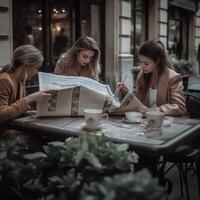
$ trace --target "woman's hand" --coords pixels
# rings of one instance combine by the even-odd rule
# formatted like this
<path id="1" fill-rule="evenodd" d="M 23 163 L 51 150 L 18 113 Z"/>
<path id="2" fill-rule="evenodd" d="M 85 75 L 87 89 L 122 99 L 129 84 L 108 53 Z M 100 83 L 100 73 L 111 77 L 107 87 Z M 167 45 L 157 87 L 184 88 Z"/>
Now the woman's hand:
<path id="1" fill-rule="evenodd" d="M 41 102 L 45 99 L 50 97 L 52 95 L 49 93 L 47 93 L 43 91 L 39 91 L 34 93 L 33 93 L 25 97 L 25 99 L 28 104 L 32 102 Z"/>
<path id="2" fill-rule="evenodd" d="M 127 87 L 121 82 L 118 82 L 117 84 L 116 91 L 122 95 L 125 96 L 128 92 L 129 91 Z"/>

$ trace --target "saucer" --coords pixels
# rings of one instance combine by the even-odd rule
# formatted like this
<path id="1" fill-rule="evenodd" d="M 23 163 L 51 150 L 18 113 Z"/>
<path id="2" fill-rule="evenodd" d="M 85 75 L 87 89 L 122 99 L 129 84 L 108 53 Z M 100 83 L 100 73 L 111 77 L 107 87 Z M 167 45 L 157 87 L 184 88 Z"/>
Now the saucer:
<path id="1" fill-rule="evenodd" d="M 131 121 L 125 118 L 123 118 L 122 121 L 126 123 L 133 124 L 137 124 L 142 122 L 142 119 L 139 119 L 135 121 Z"/>
<path id="2" fill-rule="evenodd" d="M 173 117 L 165 117 L 162 124 L 163 127 L 167 127 L 172 125 L 173 123 Z"/>
<path id="3" fill-rule="evenodd" d="M 101 130 L 101 125 L 95 126 L 96 127 L 92 126 L 94 127 L 89 126 L 86 124 L 84 124 L 83 129 L 90 131 L 96 131 Z"/>

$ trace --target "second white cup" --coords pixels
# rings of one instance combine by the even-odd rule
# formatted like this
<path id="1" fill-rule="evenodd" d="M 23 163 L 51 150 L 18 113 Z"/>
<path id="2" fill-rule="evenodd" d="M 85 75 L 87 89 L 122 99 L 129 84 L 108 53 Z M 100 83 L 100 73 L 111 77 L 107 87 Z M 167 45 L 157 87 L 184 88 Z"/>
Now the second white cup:
<path id="1" fill-rule="evenodd" d="M 101 121 L 109 119 L 108 118 L 108 114 L 103 114 L 102 110 L 96 109 L 85 109 L 84 112 L 84 117 L 86 124 L 87 128 L 91 129 L 95 129 L 99 128 L 99 126 L 101 123 Z"/>
<path id="2" fill-rule="evenodd" d="M 131 122 L 137 122 L 141 120 L 142 116 L 142 114 L 138 112 L 126 112 L 125 115 L 127 120 Z"/>

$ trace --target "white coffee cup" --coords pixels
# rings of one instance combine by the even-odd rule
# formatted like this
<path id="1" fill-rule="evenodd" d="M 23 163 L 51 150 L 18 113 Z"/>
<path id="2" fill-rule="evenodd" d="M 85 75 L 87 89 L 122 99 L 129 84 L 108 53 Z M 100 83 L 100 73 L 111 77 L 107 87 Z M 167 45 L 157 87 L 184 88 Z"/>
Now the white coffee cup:
<path id="1" fill-rule="evenodd" d="M 155 111 L 148 111 L 147 113 L 146 111 L 146 116 L 148 123 L 149 126 L 153 128 L 160 128 L 162 125 L 164 118 L 165 114 L 163 112 Z"/>
<path id="2" fill-rule="evenodd" d="M 126 119 L 131 122 L 137 122 L 141 120 L 142 116 L 142 114 L 138 112 L 125 112 Z"/>
<path id="3" fill-rule="evenodd" d="M 94 130 L 99 128 L 99 126 L 103 120 L 107 120 L 108 118 L 108 114 L 103 114 L 102 110 L 96 109 L 85 109 L 84 112 L 84 118 L 86 123 L 86 127 L 89 129 L 94 129 Z"/>

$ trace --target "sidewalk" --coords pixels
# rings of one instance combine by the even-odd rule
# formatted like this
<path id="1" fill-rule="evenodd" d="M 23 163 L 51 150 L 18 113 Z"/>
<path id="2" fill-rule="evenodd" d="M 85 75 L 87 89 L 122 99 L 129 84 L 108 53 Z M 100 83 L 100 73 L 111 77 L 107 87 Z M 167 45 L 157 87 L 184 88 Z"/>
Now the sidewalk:
<path id="1" fill-rule="evenodd" d="M 200 76 L 196 76 L 192 75 L 189 77 L 189 86 L 193 84 L 199 84 L 200 87 Z"/>
<path id="2" fill-rule="evenodd" d="M 195 76 L 193 75 L 189 77 L 188 89 L 199 91 L 200 91 L 200 76 Z"/>

